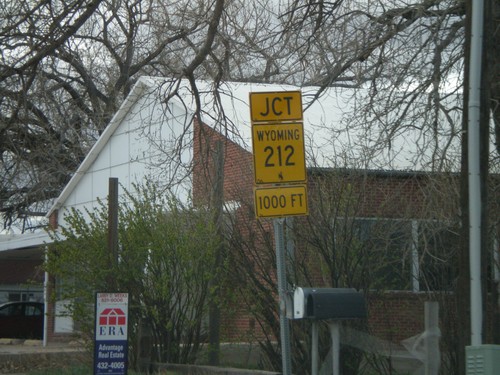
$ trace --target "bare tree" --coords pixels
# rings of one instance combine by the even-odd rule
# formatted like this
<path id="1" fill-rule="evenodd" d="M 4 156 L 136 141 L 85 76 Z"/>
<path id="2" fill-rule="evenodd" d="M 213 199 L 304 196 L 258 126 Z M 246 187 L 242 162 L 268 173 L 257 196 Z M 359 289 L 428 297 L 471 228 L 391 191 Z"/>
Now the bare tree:
<path id="1" fill-rule="evenodd" d="M 193 81 L 196 73 L 203 61 L 210 55 L 223 10 L 223 1 L 203 2 L 191 2 L 179 1 L 166 5 L 159 1 L 123 1 L 119 0 L 59 2 L 33 2 L 28 0 L 14 3 L 2 0 L 2 26 L 0 30 L 0 45 L 2 52 L 0 63 L 0 126 L 1 138 L 0 161 L 1 165 L 0 210 L 9 221 L 26 210 L 43 211 L 46 201 L 56 197 L 107 124 L 139 75 L 158 74 L 180 78 L 184 76 Z"/>
<path id="2" fill-rule="evenodd" d="M 12 213 L 35 202 L 54 197 L 109 120 L 139 74 L 163 75 L 176 78 L 187 77 L 192 83 L 196 95 L 195 78 L 203 77 L 302 84 L 358 86 L 372 78 L 383 78 L 386 86 L 393 84 L 397 86 L 430 72 L 431 62 L 427 56 L 438 41 L 431 28 L 443 27 L 452 36 L 460 28 L 459 7 L 434 10 L 436 6 L 432 1 L 409 9 L 375 3 L 340 2 L 305 6 L 262 1 L 250 6 L 238 1 L 191 2 L 182 1 L 166 4 L 153 0 L 147 2 L 108 0 L 97 2 L 76 1 L 69 4 L 21 2 L 21 6 L 14 6 L 5 0 L 3 9 L 5 22 L 0 33 L 0 41 L 3 51 L 0 78 L 2 92 L 3 176 L 2 211 Z M 440 75 L 434 74 L 434 82 L 428 74 L 419 93 L 432 83 L 437 88 Z M 442 47 L 434 47 L 436 58 L 448 46 L 444 42 Z M 413 41 L 418 34 L 423 39 L 424 47 Z M 406 46 L 395 57 L 390 54 L 399 47 Z M 380 92 L 380 85 L 374 81 L 372 91 Z M 413 65 L 405 64 L 403 59 L 407 54 Z M 438 37 L 449 43 L 450 36 L 443 35 Z M 395 69 L 401 70 L 405 75 L 394 73 Z M 456 24 L 448 25 L 457 17 Z M 43 145 L 39 150 L 34 144 Z"/>
<path id="3" fill-rule="evenodd" d="M 139 75 L 147 74 L 189 79 L 197 96 L 196 78 L 265 82 L 276 82 L 318 86 L 316 98 L 329 86 L 358 88 L 359 105 L 350 127 L 364 132 L 370 147 L 397 153 L 409 132 L 415 140 L 416 151 L 412 161 L 416 167 L 446 170 L 457 164 L 457 147 L 454 141 L 460 134 L 459 120 L 461 113 L 455 101 L 461 93 L 465 9 L 462 2 L 453 0 L 425 0 L 418 2 L 393 1 L 278 2 L 262 0 L 250 5 L 238 0 L 203 2 L 178 1 L 166 4 L 156 0 L 142 1 L 122 0 L 58 2 L 37 3 L 26 0 L 15 6 L 4 0 L 0 38 L 2 52 L 0 78 L 1 85 L 2 177 L 1 210 L 11 216 L 20 209 L 55 196 L 105 126 Z M 493 99 L 498 101 L 496 85 L 492 84 Z"/>

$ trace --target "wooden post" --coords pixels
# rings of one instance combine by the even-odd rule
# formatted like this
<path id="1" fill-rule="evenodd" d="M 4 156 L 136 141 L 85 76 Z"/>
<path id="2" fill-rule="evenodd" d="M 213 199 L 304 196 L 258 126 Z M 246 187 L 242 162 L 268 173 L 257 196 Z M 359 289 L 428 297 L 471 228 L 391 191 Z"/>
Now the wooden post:
<path id="1" fill-rule="evenodd" d="M 220 268 L 222 264 L 223 248 L 223 236 L 222 229 L 223 213 L 224 193 L 223 189 L 224 181 L 224 149 L 222 141 L 217 141 L 214 153 L 214 180 L 211 203 L 212 203 L 214 212 L 214 218 L 216 229 L 220 242 L 219 248 L 216 250 L 215 269 L 215 273 L 212 282 L 214 287 L 209 308 L 209 352 L 208 359 L 210 365 L 215 366 L 219 365 L 220 359 L 220 309 L 219 305 L 220 287 Z"/>
<path id="2" fill-rule="evenodd" d="M 112 269 L 118 262 L 118 178 L 109 178 L 108 210 L 108 243 L 109 257 L 110 261 L 109 264 L 109 268 Z M 110 273 L 108 281 L 108 288 L 116 288 L 114 277 Z"/>

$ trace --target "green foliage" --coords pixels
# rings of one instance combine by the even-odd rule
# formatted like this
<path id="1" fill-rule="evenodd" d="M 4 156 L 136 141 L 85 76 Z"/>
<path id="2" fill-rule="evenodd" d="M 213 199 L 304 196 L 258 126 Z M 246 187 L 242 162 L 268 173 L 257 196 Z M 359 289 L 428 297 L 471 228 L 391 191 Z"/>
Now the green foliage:
<path id="1" fill-rule="evenodd" d="M 134 337 L 139 330 L 151 332 L 154 351 L 150 350 L 155 360 L 182 363 L 193 360 L 205 333 L 204 322 L 216 279 L 215 254 L 220 242 L 215 234 L 211 212 L 207 210 L 188 207 L 171 197 L 163 195 L 151 183 L 144 186 L 136 186 L 132 193 L 127 192 L 119 210 L 119 260 L 115 262 L 107 247 L 107 206 L 101 202 L 94 212 L 84 212 L 74 210 L 64 218 L 68 225 L 53 233 L 54 242 L 49 248 L 49 254 L 45 267 L 50 274 L 63 281 L 57 292 L 57 299 L 68 299 L 73 301 L 70 312 L 85 338 L 93 337 L 93 305 L 96 290 L 129 292 L 129 329 L 131 349 L 131 357 L 142 348 L 134 348 L 140 340 Z"/>

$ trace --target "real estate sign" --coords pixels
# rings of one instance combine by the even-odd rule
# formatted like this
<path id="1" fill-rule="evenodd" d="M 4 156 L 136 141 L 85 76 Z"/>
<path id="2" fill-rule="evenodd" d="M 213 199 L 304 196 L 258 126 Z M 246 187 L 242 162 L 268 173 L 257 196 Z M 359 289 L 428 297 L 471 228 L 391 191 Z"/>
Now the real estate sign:
<path id="1" fill-rule="evenodd" d="M 127 374 L 128 348 L 128 293 L 96 293 L 95 313 L 95 324 L 94 375 L 122 375 Z"/>

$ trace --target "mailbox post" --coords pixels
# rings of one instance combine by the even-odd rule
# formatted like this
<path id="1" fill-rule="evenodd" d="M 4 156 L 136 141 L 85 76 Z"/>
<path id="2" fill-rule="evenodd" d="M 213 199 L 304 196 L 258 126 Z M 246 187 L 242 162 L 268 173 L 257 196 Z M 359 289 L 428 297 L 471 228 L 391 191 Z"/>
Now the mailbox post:
<path id="1" fill-rule="evenodd" d="M 317 375 L 319 358 L 318 351 L 318 329 L 317 322 L 320 320 L 328 320 L 332 344 L 333 375 L 339 375 L 340 333 L 340 328 L 339 321 L 349 319 L 362 318 L 366 318 L 366 305 L 364 297 L 361 293 L 352 288 L 307 288 L 297 287 L 293 292 L 288 295 L 288 305 L 287 315 L 289 319 L 312 319 L 312 346 L 311 350 L 312 368 L 312 375 Z"/>

